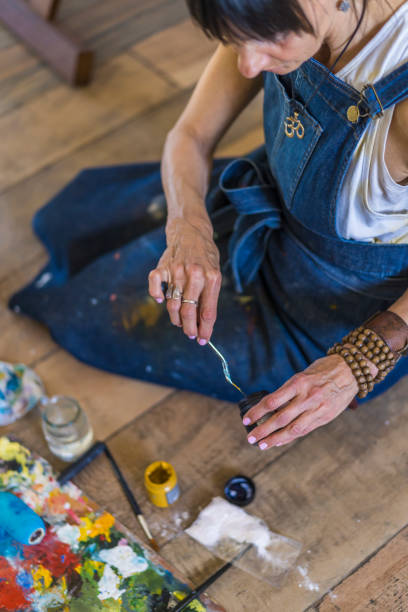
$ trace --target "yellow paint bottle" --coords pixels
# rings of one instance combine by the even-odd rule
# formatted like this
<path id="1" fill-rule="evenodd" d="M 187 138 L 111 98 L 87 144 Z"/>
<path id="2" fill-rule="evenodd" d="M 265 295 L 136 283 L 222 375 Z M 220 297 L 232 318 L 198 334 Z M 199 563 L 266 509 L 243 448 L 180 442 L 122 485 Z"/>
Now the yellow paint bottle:
<path id="1" fill-rule="evenodd" d="M 150 501 L 157 506 L 163 508 L 167 507 L 176 501 L 179 497 L 180 492 L 176 473 L 172 465 L 163 461 L 156 461 L 148 466 L 145 471 L 144 480 Z"/>

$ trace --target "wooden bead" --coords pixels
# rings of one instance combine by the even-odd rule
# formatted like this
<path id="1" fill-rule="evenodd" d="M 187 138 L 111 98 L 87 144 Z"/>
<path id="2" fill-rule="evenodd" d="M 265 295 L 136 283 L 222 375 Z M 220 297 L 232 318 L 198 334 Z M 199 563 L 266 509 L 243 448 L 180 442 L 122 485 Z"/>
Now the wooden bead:
<path id="1" fill-rule="evenodd" d="M 364 354 L 366 354 L 368 350 L 368 349 L 365 345 L 361 348 L 361 352 Z"/>
<path id="2" fill-rule="evenodd" d="M 368 349 L 371 350 L 375 347 L 375 343 L 373 341 L 369 341 L 367 344 Z"/>
<path id="3" fill-rule="evenodd" d="M 388 354 L 389 353 L 391 349 L 386 344 L 383 348 L 383 352 L 386 354 Z"/>
<path id="4" fill-rule="evenodd" d="M 381 353 L 381 349 L 377 346 L 372 350 L 374 351 L 372 351 L 374 355 L 379 355 Z"/>
<path id="5" fill-rule="evenodd" d="M 375 364 L 378 364 L 380 361 L 381 360 L 379 356 L 376 356 L 372 358 L 372 362 Z"/>
<path id="6" fill-rule="evenodd" d="M 362 371 L 365 376 L 369 375 L 371 372 L 370 373 L 370 368 L 366 366 L 367 367 L 363 367 Z"/>
<path id="7" fill-rule="evenodd" d="M 381 339 L 378 339 L 376 343 L 377 347 L 381 348 L 385 346 L 385 342 Z"/>

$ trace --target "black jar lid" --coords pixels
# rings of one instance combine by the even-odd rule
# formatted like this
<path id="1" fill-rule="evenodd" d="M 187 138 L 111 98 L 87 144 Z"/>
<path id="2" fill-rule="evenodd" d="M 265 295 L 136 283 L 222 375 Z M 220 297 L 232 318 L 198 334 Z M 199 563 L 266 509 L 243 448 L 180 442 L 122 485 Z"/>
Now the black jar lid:
<path id="1" fill-rule="evenodd" d="M 255 490 L 256 492 L 255 484 L 252 479 L 241 475 L 237 475 L 228 480 L 224 487 L 224 493 L 227 500 L 232 504 L 243 507 L 252 502 L 255 496 Z"/>

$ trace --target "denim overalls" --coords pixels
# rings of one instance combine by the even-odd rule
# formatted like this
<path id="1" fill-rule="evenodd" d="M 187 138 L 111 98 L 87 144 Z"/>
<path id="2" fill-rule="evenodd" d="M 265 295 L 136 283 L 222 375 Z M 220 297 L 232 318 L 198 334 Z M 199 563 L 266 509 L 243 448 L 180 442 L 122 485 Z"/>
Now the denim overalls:
<path id="1" fill-rule="evenodd" d="M 216 161 L 207 201 L 224 271 L 217 321 L 212 339 L 229 360 L 232 377 L 247 394 L 263 389 L 273 390 L 325 353 L 331 345 L 378 310 L 384 310 L 408 288 L 408 245 L 385 245 L 344 240 L 336 232 L 336 204 L 348 165 L 365 127 L 384 109 L 408 97 L 408 63 L 365 90 L 364 95 L 341 81 L 315 60 L 310 60 L 287 76 L 265 75 L 264 117 L 265 145 L 244 159 Z M 170 386 L 192 390 L 234 401 L 239 399 L 238 392 L 224 381 L 220 364 L 209 347 L 200 347 L 169 324 L 166 310 L 147 296 L 147 273 L 154 268 L 165 246 L 163 227 L 165 203 L 160 184 L 159 164 L 155 163 L 85 170 L 35 216 L 34 229 L 49 251 L 50 261 L 32 283 L 12 297 L 10 306 L 46 323 L 56 341 L 83 361 L 109 371 Z M 404 359 L 368 398 L 380 393 L 408 371 L 408 358 Z"/>

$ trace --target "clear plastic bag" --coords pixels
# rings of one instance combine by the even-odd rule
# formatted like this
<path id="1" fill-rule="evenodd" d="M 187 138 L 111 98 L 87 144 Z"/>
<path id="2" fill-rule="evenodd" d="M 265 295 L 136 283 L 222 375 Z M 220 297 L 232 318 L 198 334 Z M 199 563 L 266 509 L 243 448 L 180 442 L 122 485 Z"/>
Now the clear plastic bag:
<path id="1" fill-rule="evenodd" d="M 287 573 L 294 567 L 302 546 L 299 542 L 271 531 L 264 521 L 231 504 L 220 497 L 215 497 L 207 507 L 202 510 L 194 523 L 185 532 L 203 545 L 215 555 L 227 562 L 233 561 L 233 565 L 272 585 L 277 587 L 281 585 Z"/>

